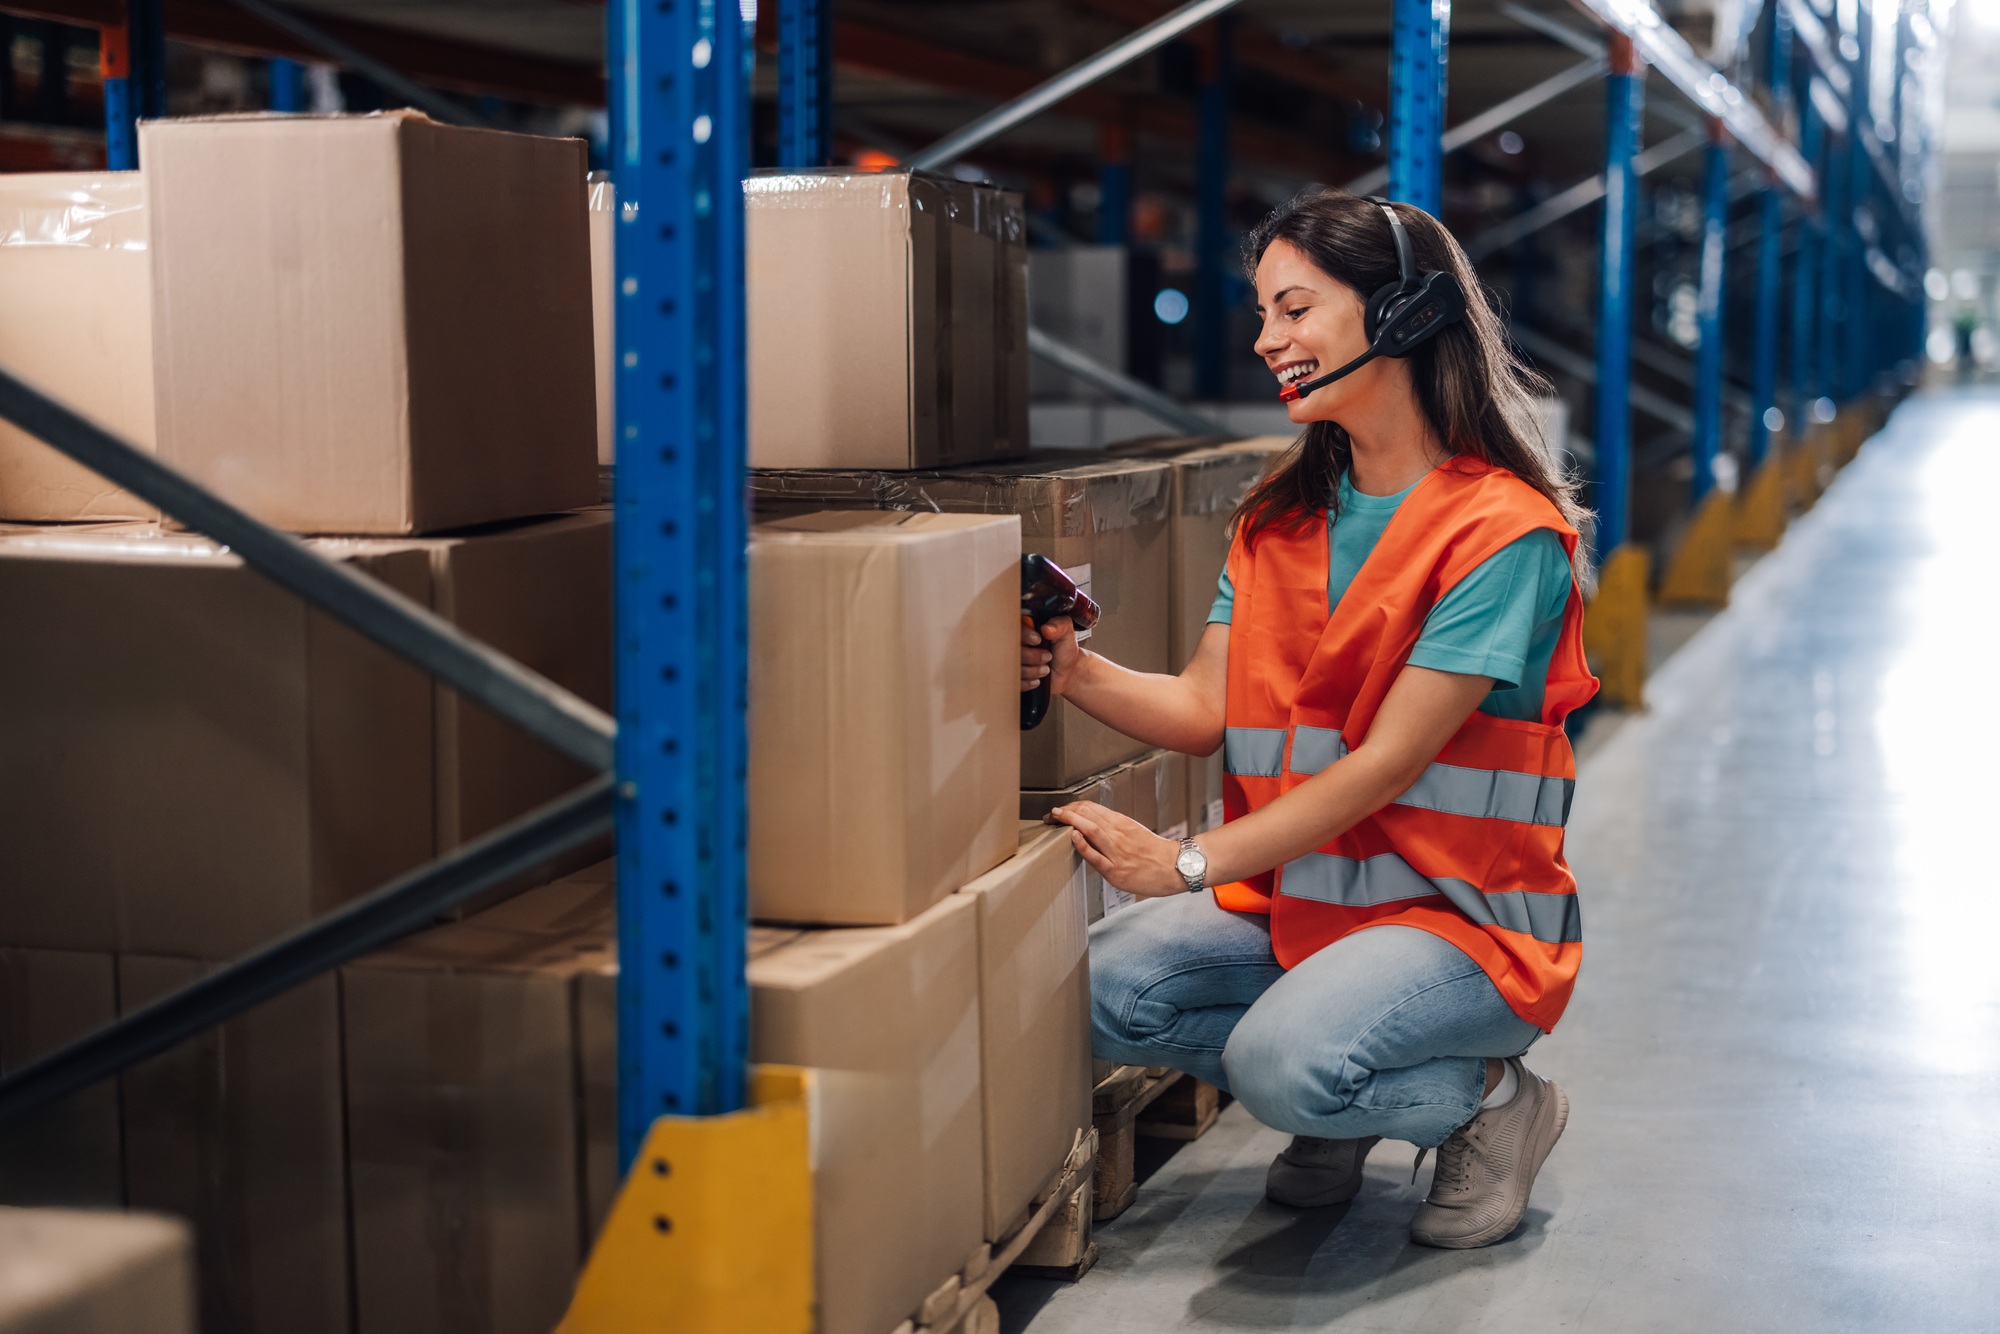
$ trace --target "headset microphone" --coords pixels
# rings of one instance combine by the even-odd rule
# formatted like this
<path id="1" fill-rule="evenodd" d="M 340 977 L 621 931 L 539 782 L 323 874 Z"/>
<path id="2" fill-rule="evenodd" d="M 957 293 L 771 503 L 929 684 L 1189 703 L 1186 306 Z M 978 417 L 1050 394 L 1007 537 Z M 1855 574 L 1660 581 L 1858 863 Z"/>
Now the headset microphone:
<path id="1" fill-rule="evenodd" d="M 1418 273 L 1407 232 L 1388 200 L 1372 196 L 1367 201 L 1380 207 L 1391 228 L 1398 258 L 1399 280 L 1377 290 L 1367 303 L 1363 328 L 1371 343 L 1366 352 L 1333 372 L 1308 381 L 1288 384 L 1280 392 L 1281 401 L 1290 403 L 1341 379 L 1378 357 L 1404 357 L 1466 314 L 1465 294 L 1455 274 L 1445 271 Z"/>

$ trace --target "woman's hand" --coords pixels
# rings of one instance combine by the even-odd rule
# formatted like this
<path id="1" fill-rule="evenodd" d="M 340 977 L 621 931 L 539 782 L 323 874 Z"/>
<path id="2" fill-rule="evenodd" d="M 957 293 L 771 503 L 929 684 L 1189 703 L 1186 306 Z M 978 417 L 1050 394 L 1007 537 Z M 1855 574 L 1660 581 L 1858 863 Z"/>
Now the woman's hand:
<path id="1" fill-rule="evenodd" d="M 1186 891 L 1186 885 L 1176 866 L 1179 842 L 1154 834 L 1137 821 L 1088 800 L 1058 807 L 1047 816 L 1049 822 L 1069 825 L 1073 844 L 1087 863 L 1115 888 L 1137 897 L 1158 897 Z"/>
<path id="2" fill-rule="evenodd" d="M 1044 625 L 1038 633 L 1024 615 L 1022 620 L 1021 689 L 1024 693 L 1033 689 L 1045 679 L 1049 679 L 1053 696 L 1060 697 L 1066 693 L 1084 656 L 1075 640 L 1072 623 L 1068 617 L 1057 618 Z"/>

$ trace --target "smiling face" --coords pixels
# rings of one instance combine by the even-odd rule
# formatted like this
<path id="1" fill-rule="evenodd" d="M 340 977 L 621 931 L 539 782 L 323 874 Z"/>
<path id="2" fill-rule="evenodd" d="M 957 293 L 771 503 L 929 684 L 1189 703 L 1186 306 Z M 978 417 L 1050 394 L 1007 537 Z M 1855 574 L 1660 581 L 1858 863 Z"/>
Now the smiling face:
<path id="1" fill-rule="evenodd" d="M 1253 348 L 1277 377 L 1279 387 L 1335 370 L 1367 351 L 1364 300 L 1354 290 L 1323 272 L 1289 241 L 1275 240 L 1267 247 L 1256 268 L 1255 283 L 1262 329 Z M 1286 405 L 1293 423 L 1339 420 L 1342 407 L 1350 407 L 1380 390 L 1383 376 L 1401 364 L 1378 359 L 1343 379 Z"/>

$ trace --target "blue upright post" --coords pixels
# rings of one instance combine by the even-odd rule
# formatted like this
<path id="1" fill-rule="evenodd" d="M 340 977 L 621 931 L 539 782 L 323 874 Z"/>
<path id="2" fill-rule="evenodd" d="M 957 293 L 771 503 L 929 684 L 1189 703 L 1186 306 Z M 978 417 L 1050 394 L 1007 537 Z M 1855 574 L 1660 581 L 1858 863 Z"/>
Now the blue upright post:
<path id="1" fill-rule="evenodd" d="M 1230 167 L 1229 139 L 1231 87 L 1233 80 L 1233 17 L 1226 14 L 1215 19 L 1199 104 L 1197 266 L 1195 286 L 1196 339 L 1194 388 L 1196 398 L 1215 402 L 1227 397 L 1228 350 L 1230 337 L 1226 266 L 1228 262 L 1227 190 Z"/>
<path id="2" fill-rule="evenodd" d="M 1100 133 L 1099 198 L 1097 218 L 1098 242 L 1107 245 L 1127 245 L 1129 238 L 1132 169 L 1130 159 L 1130 134 L 1122 124 L 1105 124 Z"/>
<path id="3" fill-rule="evenodd" d="M 619 900 L 619 1136 L 626 1163 L 658 1115 L 727 1113 L 744 1105 L 748 1056 L 744 791 L 746 672 L 745 340 L 742 178 L 747 167 L 752 39 L 735 0 L 621 0 L 612 15 L 612 158 L 621 207 L 617 263 L 615 551 Z"/>
<path id="4" fill-rule="evenodd" d="M 1624 544 L 1629 536 L 1630 438 L 1629 405 L 1634 231 L 1639 201 L 1634 160 L 1640 143 L 1643 96 L 1642 72 L 1631 39 L 1615 32 L 1609 38 L 1610 73 L 1606 81 L 1606 190 L 1602 218 L 1596 356 L 1597 381 L 1594 419 L 1596 547 L 1601 558 Z"/>
<path id="5" fill-rule="evenodd" d="M 1778 181 L 1767 172 L 1759 199 L 1759 228 L 1753 334 L 1751 414 L 1746 442 L 1746 462 L 1753 471 L 1766 457 L 1770 433 L 1767 417 L 1777 406 L 1782 272 L 1783 202 Z M 1767 17 L 1764 79 L 1775 100 L 1788 97 L 1792 81 L 1791 64 L 1792 26 L 1786 4 L 1772 4 Z"/>
<path id="6" fill-rule="evenodd" d="M 1712 121 L 1705 158 L 1703 243 L 1701 253 L 1697 310 L 1698 341 L 1695 379 L 1692 500 L 1698 504 L 1714 486 L 1714 467 L 1721 445 L 1722 354 L 1729 159 L 1727 139 L 1719 121 Z"/>
<path id="7" fill-rule="evenodd" d="M 1862 236 L 1853 219 L 1862 208 L 1879 218 L 1879 211 L 1872 208 L 1876 173 L 1865 146 L 1863 128 L 1874 124 L 1868 61 L 1874 24 L 1871 18 L 1858 24 L 1858 55 L 1849 65 L 1850 92 L 1846 210 L 1835 218 L 1834 225 L 1848 235 L 1847 260 L 1843 267 L 1845 319 L 1842 324 L 1838 381 L 1840 398 L 1845 400 L 1861 392 L 1870 377 L 1868 362 L 1872 337 L 1872 279 L 1865 261 L 1869 241 Z"/>
<path id="8" fill-rule="evenodd" d="M 1766 175 L 1759 199 L 1759 228 L 1753 334 L 1751 416 L 1746 444 L 1746 460 L 1751 470 L 1761 464 L 1767 452 L 1771 425 L 1766 416 L 1776 408 L 1780 333 L 1781 244 L 1784 225 L 1783 204 L 1778 183 Z"/>
<path id="9" fill-rule="evenodd" d="M 1821 250 L 1824 244 L 1827 178 L 1824 125 L 1810 96 L 1801 98 L 1801 153 L 1812 166 L 1819 189 L 1818 211 L 1800 218 L 1799 243 L 1792 264 L 1792 302 L 1790 356 L 1790 418 L 1792 439 L 1799 439 L 1807 426 L 1809 404 L 1816 395 L 1815 357 L 1819 331 L 1817 287 L 1822 265 Z"/>
<path id="10" fill-rule="evenodd" d="M 821 167 L 831 161 L 832 141 L 832 56 L 831 0 L 777 0 L 778 55 L 778 166 L 793 169 Z"/>
<path id="11" fill-rule="evenodd" d="M 1851 215 L 1846 198 L 1847 169 L 1850 159 L 1844 142 L 1829 143 L 1820 180 L 1822 203 L 1820 246 L 1819 312 L 1815 379 L 1818 395 L 1831 398 L 1839 395 L 1839 333 L 1845 310 L 1845 259 L 1852 235 Z"/>
<path id="12" fill-rule="evenodd" d="M 100 29 L 100 65 L 103 78 L 107 167 L 112 170 L 132 170 L 138 167 L 136 124 L 141 119 L 157 118 L 165 113 L 164 33 L 160 0 L 127 0 L 125 23 Z"/>
<path id="13" fill-rule="evenodd" d="M 269 110 L 279 112 L 295 113 L 306 110 L 304 68 L 299 62 L 279 56 L 268 61 L 269 94 L 268 99 Z"/>
<path id="14" fill-rule="evenodd" d="M 107 169 L 115 171 L 137 169 L 136 124 L 132 97 L 129 29 L 123 23 L 100 28 L 100 59 L 105 121 Z"/>
<path id="15" fill-rule="evenodd" d="M 1387 187 L 1391 198 L 1414 205 L 1437 217 L 1441 210 L 1442 137 L 1444 133 L 1450 0 L 1394 0 L 1393 15 Z"/>

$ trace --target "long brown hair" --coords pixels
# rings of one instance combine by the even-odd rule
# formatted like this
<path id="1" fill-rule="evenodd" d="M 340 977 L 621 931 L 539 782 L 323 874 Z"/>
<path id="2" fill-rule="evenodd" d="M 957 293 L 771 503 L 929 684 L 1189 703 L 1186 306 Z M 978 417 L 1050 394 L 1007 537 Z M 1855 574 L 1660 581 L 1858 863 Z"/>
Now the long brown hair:
<path id="1" fill-rule="evenodd" d="M 1570 526 L 1579 527 L 1586 516 L 1570 481 L 1547 451 L 1523 432 L 1532 417 L 1531 394 L 1552 392 L 1549 383 L 1515 356 L 1492 300 L 1454 236 L 1433 217 L 1410 204 L 1391 204 L 1407 230 L 1418 271 L 1448 270 L 1457 276 L 1466 294 L 1466 316 L 1415 350 L 1409 358 L 1417 403 L 1447 450 L 1507 469 L 1547 498 Z M 1296 247 L 1316 268 L 1354 291 L 1364 303 L 1382 287 L 1398 281 L 1399 269 L 1392 233 L 1377 204 L 1339 190 L 1319 189 L 1301 194 L 1271 213 L 1245 240 L 1243 258 L 1250 279 L 1268 247 L 1280 239 Z M 1352 464 L 1352 440 L 1339 424 L 1312 421 L 1268 476 L 1247 494 L 1236 515 L 1237 528 L 1251 540 L 1266 529 L 1296 530 L 1336 503 L 1339 481 Z"/>

